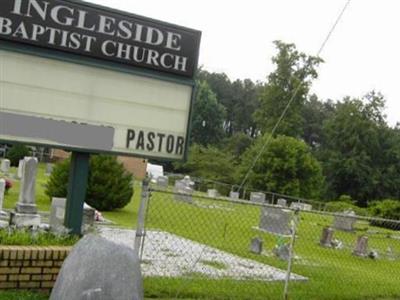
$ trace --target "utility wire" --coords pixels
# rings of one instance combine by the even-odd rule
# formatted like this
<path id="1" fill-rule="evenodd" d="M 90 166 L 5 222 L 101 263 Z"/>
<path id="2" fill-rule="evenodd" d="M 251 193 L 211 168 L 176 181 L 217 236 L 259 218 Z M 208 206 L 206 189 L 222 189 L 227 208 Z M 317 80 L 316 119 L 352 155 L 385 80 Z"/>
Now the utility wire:
<path id="1" fill-rule="evenodd" d="M 242 182 L 239 187 L 238 192 L 242 189 L 248 178 L 251 172 L 259 159 L 261 155 L 269 144 L 273 135 L 274 135 L 278 127 L 285 116 L 290 106 L 294 100 L 298 92 L 301 87 L 302 83 L 300 82 L 294 91 L 289 101 L 272 130 L 270 135 L 268 136 L 266 141 L 259 152 L 256 156 L 246 174 Z M 342 17 L 344 13 L 350 4 L 351 0 L 347 0 L 343 8 L 337 17 L 335 21 L 317 52 L 316 57 L 319 57 L 326 45 L 332 34 L 336 28 Z"/>

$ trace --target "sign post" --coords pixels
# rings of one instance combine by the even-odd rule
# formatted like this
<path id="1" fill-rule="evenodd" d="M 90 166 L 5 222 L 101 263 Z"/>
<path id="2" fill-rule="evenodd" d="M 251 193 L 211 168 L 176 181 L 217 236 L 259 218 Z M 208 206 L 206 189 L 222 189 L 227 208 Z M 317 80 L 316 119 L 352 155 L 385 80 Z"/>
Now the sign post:
<path id="1" fill-rule="evenodd" d="M 65 219 L 64 223 L 65 227 L 72 231 L 69 233 L 80 235 L 81 231 L 83 214 L 83 208 L 86 194 L 87 184 L 89 169 L 89 159 L 90 155 L 88 153 L 76 152 L 72 152 L 71 159 L 67 196 Z"/>

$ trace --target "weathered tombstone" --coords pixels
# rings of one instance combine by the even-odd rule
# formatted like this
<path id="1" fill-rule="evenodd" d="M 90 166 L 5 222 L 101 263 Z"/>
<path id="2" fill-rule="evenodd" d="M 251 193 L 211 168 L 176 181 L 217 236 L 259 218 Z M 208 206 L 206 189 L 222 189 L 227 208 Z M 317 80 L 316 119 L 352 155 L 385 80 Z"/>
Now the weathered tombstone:
<path id="1" fill-rule="evenodd" d="M 251 192 L 250 195 L 250 200 L 251 202 L 260 203 L 265 203 L 266 195 L 264 193 L 258 192 Z"/>
<path id="2" fill-rule="evenodd" d="M 101 237 L 90 234 L 80 240 L 74 247 L 66 259 L 63 264 L 51 293 L 50 300 L 107 300 L 111 299 L 116 300 L 140 300 L 144 299 L 142 278 L 140 268 L 140 262 L 136 253 L 131 249 L 123 245 L 116 244 Z"/>
<path id="3" fill-rule="evenodd" d="M 157 187 L 164 189 L 166 189 L 168 186 L 168 177 L 166 176 L 158 176 L 156 180 Z"/>
<path id="4" fill-rule="evenodd" d="M 187 202 L 192 202 L 192 198 L 193 190 L 190 186 L 191 186 L 190 181 L 186 180 L 175 181 L 174 192 L 174 196 L 176 200 L 179 200 Z"/>
<path id="5" fill-rule="evenodd" d="M 261 212 L 259 225 L 259 229 L 265 231 L 275 234 L 282 235 L 291 235 L 291 228 L 290 223 L 293 217 L 292 211 L 276 207 L 261 207 Z"/>
<path id="6" fill-rule="evenodd" d="M 303 203 L 303 207 L 302 210 L 307 211 L 311 211 L 312 209 L 312 205 L 310 204 Z"/>
<path id="7" fill-rule="evenodd" d="M 0 215 L 6 215 L 6 214 L 3 210 L 4 194 L 5 196 L 6 183 L 5 179 L 2 179 L 1 177 L 0 182 Z"/>
<path id="8" fill-rule="evenodd" d="M 353 252 L 354 255 L 364 257 L 368 255 L 368 237 L 366 236 L 359 236 L 357 239 L 357 241 L 354 249 Z"/>
<path id="9" fill-rule="evenodd" d="M 24 159 L 23 159 L 19 160 L 19 161 L 17 173 L 17 178 L 20 179 L 22 178 L 22 173 L 23 169 Z"/>
<path id="10" fill-rule="evenodd" d="M 239 192 L 230 191 L 229 198 L 237 200 L 238 198 L 239 200 Z"/>
<path id="11" fill-rule="evenodd" d="M 292 202 L 290 206 L 290 208 L 294 209 L 305 210 L 303 211 L 308 211 L 312 210 L 312 205 L 304 203 L 298 202 Z"/>
<path id="12" fill-rule="evenodd" d="M 45 174 L 46 176 L 50 176 L 53 170 L 53 164 L 49 163 L 46 164 L 46 169 Z"/>
<path id="13" fill-rule="evenodd" d="M 33 157 L 25 157 L 24 162 L 22 175 L 20 187 L 19 199 L 17 205 L 16 203 L 15 211 L 11 213 L 10 218 L 10 224 L 15 225 L 18 227 L 28 226 L 32 226 L 36 227 L 40 225 L 40 216 L 37 212 L 37 209 L 35 201 L 35 186 L 36 182 L 37 168 L 38 160 Z"/>
<path id="14" fill-rule="evenodd" d="M 322 231 L 322 233 L 320 241 L 320 245 L 324 247 L 332 247 L 332 242 L 334 231 L 331 227 L 324 227 Z"/>
<path id="15" fill-rule="evenodd" d="M 287 207 L 287 200 L 282 198 L 280 198 L 277 200 L 277 204 L 278 206 Z"/>
<path id="16" fill-rule="evenodd" d="M 8 174 L 10 169 L 10 166 L 11 164 L 9 159 L 4 159 L 1 161 L 0 170 L 0 171 L 4 173 L 4 174 Z"/>
<path id="17" fill-rule="evenodd" d="M 334 221 L 333 227 L 336 229 L 344 231 L 353 231 L 354 229 L 354 223 L 355 225 L 357 219 L 355 213 L 352 211 L 345 211 L 343 214 L 335 216 Z"/>
<path id="18" fill-rule="evenodd" d="M 217 198 L 218 194 L 218 191 L 215 189 L 208 189 L 207 192 L 207 196 L 211 198 Z"/>
<path id="19" fill-rule="evenodd" d="M 65 210 L 66 204 L 66 198 L 59 198 L 54 197 L 52 200 L 50 215 L 49 223 L 50 227 L 50 230 L 57 232 L 62 232 L 64 229 Z"/>
<path id="20" fill-rule="evenodd" d="M 257 237 L 252 239 L 251 238 L 250 251 L 256 254 L 262 254 L 263 240 Z"/>
<path id="21" fill-rule="evenodd" d="M 81 230 L 86 231 L 87 228 L 93 225 L 94 225 L 95 217 L 95 209 L 87 204 L 85 203 L 84 202 L 82 223 L 84 227 L 84 228 Z"/>
<path id="22" fill-rule="evenodd" d="M 290 252 L 289 245 L 285 244 L 281 244 L 283 245 L 276 246 L 273 250 L 273 253 L 280 259 L 282 260 L 289 261 L 290 257 Z"/>

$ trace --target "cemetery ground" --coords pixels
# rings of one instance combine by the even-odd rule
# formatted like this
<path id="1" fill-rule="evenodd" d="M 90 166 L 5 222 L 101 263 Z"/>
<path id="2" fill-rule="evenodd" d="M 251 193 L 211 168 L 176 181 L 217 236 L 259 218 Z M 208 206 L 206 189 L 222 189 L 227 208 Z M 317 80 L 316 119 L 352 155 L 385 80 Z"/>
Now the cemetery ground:
<path id="1" fill-rule="evenodd" d="M 357 222 L 356 232 L 343 232 L 335 231 L 335 237 L 343 243 L 342 249 L 323 248 L 318 244 L 323 227 L 331 225 L 334 217 L 302 211 L 295 244 L 295 256 L 292 272 L 308 279 L 306 280 L 291 281 L 289 287 L 289 299 L 324 299 L 328 300 L 341 299 L 369 299 L 392 300 L 400 298 L 400 287 L 398 281 L 400 274 L 400 260 L 383 256 L 376 259 L 355 256 L 351 254 L 357 237 L 361 234 L 368 233 L 369 239 L 369 247 L 383 254 L 389 246 L 394 253 L 400 253 L 400 240 L 391 238 L 400 236 L 400 232 L 371 226 L 366 222 Z M 162 231 L 224 251 L 231 254 L 285 270 L 288 262 L 277 259 L 270 251 L 277 242 L 277 237 L 267 233 L 263 233 L 255 229 L 259 222 L 260 208 L 252 205 L 239 205 L 197 197 L 194 204 L 174 200 L 172 193 L 152 192 L 146 219 L 146 230 L 151 231 Z M 246 278 L 242 280 L 234 280 L 230 278 L 211 278 L 200 273 L 190 271 L 182 277 L 145 277 L 144 282 L 146 299 L 282 299 L 284 282 L 280 281 L 269 281 Z M 140 185 L 136 182 L 133 200 L 125 208 L 112 212 L 104 212 L 104 216 L 116 224 L 114 226 L 132 229 L 136 224 L 138 212 L 140 192 Z M 50 211 L 50 201 L 44 193 L 44 186 L 48 178 L 45 174 L 45 166 L 40 163 L 36 189 L 38 210 L 43 211 Z M 26 292 L 0 292 L 0 299 L 46 299 L 45 295 Z M 18 181 L 13 181 L 14 185 L 5 198 L 4 208 L 13 208 L 18 198 Z M 249 251 L 250 239 L 256 236 L 261 237 L 264 243 L 264 251 L 260 256 Z M 230 268 L 223 262 L 212 262 L 201 256 L 197 262 L 215 268 Z"/>

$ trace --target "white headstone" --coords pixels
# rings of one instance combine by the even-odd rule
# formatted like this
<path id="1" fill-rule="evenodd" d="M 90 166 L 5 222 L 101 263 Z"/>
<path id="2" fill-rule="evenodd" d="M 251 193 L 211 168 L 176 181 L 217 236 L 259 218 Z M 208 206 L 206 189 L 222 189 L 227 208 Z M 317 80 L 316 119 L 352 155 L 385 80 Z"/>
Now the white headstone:
<path id="1" fill-rule="evenodd" d="M 53 170 L 53 164 L 49 163 L 47 163 L 46 166 L 46 170 L 45 174 L 46 176 L 50 176 Z"/>
<path id="2" fill-rule="evenodd" d="M 295 209 L 303 210 L 308 211 L 312 210 L 312 205 L 304 203 L 298 202 L 292 202 L 290 206 L 290 208 Z"/>
<path id="3" fill-rule="evenodd" d="M 0 214 L 2 214 L 2 213 L 4 198 L 5 193 L 6 183 L 5 179 L 2 179 L 1 177 L 0 182 Z"/>
<path id="4" fill-rule="evenodd" d="M 158 176 L 156 180 L 157 186 L 161 188 L 165 188 L 164 189 L 168 187 L 168 177 L 166 176 Z"/>
<path id="5" fill-rule="evenodd" d="M 17 173 L 17 178 L 20 179 L 22 178 L 22 174 L 23 170 L 24 159 L 23 159 L 19 160 L 19 161 Z"/>
<path id="6" fill-rule="evenodd" d="M 287 207 L 287 200 L 282 198 L 280 198 L 277 200 L 277 204 L 278 206 Z"/>
<path id="7" fill-rule="evenodd" d="M 10 166 L 11 164 L 9 159 L 3 159 L 1 162 L 0 171 L 6 174 L 10 173 L 9 172 Z"/>
<path id="8" fill-rule="evenodd" d="M 234 199 L 239 199 L 239 192 L 230 191 L 229 198 Z"/>
<path id="9" fill-rule="evenodd" d="M 218 191 L 215 189 L 208 189 L 207 192 L 208 197 L 213 198 L 217 198 L 218 194 Z"/>
<path id="10" fill-rule="evenodd" d="M 265 203 L 266 195 L 264 193 L 258 192 L 251 192 L 250 195 L 250 201 L 252 202 L 261 203 Z"/>
<path id="11" fill-rule="evenodd" d="M 58 198 L 54 197 L 52 199 L 50 215 L 49 223 L 51 231 L 62 231 L 64 228 L 65 210 L 66 202 L 66 198 Z"/>

